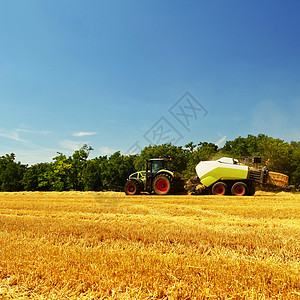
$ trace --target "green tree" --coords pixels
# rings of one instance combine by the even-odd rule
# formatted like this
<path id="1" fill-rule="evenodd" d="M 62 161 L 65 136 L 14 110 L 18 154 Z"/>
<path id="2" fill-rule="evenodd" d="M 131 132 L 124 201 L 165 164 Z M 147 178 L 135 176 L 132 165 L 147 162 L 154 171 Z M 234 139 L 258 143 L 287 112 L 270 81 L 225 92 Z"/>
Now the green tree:
<path id="1" fill-rule="evenodd" d="M 69 159 L 71 165 L 70 174 L 69 173 L 70 179 L 70 185 L 73 190 L 84 190 L 83 174 L 86 167 L 87 167 L 87 163 L 89 155 L 93 148 L 84 144 L 80 149 L 75 151 L 74 153 Z"/>
<path id="2" fill-rule="evenodd" d="M 291 159 L 290 182 L 298 188 L 299 188 L 300 184 L 300 142 L 293 141 L 291 142 L 292 152 Z"/>
<path id="3" fill-rule="evenodd" d="M 147 159 L 162 157 L 167 158 L 172 158 L 172 170 L 190 178 L 195 175 L 195 166 L 201 161 L 215 159 L 216 157 L 227 156 L 238 158 L 246 156 L 262 156 L 263 160 L 270 159 L 269 166 L 270 170 L 287 174 L 290 178 L 290 183 L 299 186 L 300 182 L 300 142 L 295 141 L 288 143 L 280 139 L 269 137 L 263 134 L 239 137 L 231 141 L 227 141 L 221 150 L 214 143 L 201 142 L 197 145 L 192 142 L 186 144 L 184 148 L 170 143 L 145 147 L 139 155 L 123 156 L 119 151 L 109 157 L 105 156 L 89 160 L 89 155 L 93 148 L 85 145 L 68 157 L 62 153 L 58 153 L 51 163 L 41 163 L 28 167 L 20 163 L 15 162 L 15 154 L 11 153 L 0 157 L 0 190 L 4 191 L 33 190 L 45 191 L 50 190 L 62 191 L 71 189 L 78 190 L 92 190 L 99 191 L 105 189 L 122 189 L 128 177 L 131 173 L 145 169 L 145 163 Z"/>
<path id="4" fill-rule="evenodd" d="M 263 138 L 259 140 L 258 145 L 259 152 L 264 159 L 265 160 L 270 160 L 269 165 L 270 170 L 287 174 L 288 176 L 291 166 L 291 162 L 292 148 L 290 144 L 280 139 L 275 139 L 271 137 L 264 136 Z"/>
<path id="5" fill-rule="evenodd" d="M 103 169 L 107 162 L 107 157 L 105 156 L 106 157 L 102 157 L 91 159 L 93 160 L 88 160 L 85 167 L 82 172 L 82 181 L 84 188 L 85 191 L 102 191 L 103 189 L 102 175 Z"/>
<path id="6" fill-rule="evenodd" d="M 70 159 L 69 159 L 63 154 L 59 152 L 57 156 L 53 158 L 54 162 L 53 165 L 53 169 L 50 169 L 48 174 L 47 175 L 48 178 L 51 183 L 51 189 L 55 191 L 67 191 L 71 189 L 72 189 L 71 179 L 72 165 Z"/>
<path id="7" fill-rule="evenodd" d="M 23 165 L 19 162 L 15 162 L 15 154 L 11 152 L 10 156 L 8 153 L 0 158 L 0 180 L 1 190 L 4 191 L 19 191 L 24 190 L 24 185 L 23 187 L 22 181 L 24 174 L 26 171 L 27 166 Z"/>
<path id="8" fill-rule="evenodd" d="M 258 156 L 263 155 L 263 150 L 259 146 L 263 140 L 264 141 L 268 137 L 260 133 L 257 137 L 253 135 L 249 135 L 245 138 L 241 136 L 232 141 L 227 141 L 221 151 L 224 155 L 228 155 L 237 158 L 248 156 Z"/>
<path id="9" fill-rule="evenodd" d="M 22 184 L 23 184 L 26 191 L 47 191 L 51 190 L 51 178 L 50 174 L 54 173 L 53 172 L 52 164 L 48 163 L 39 163 L 29 167 L 26 171 L 22 180 Z"/>
<path id="10" fill-rule="evenodd" d="M 106 189 L 119 190 L 123 189 L 127 179 L 132 172 L 133 174 L 136 170 L 134 166 L 134 161 L 136 157 L 135 155 L 121 155 L 119 151 L 111 155 L 106 163 L 102 163 L 102 174 L 103 184 Z"/>
<path id="11" fill-rule="evenodd" d="M 197 147 L 197 145 L 192 142 L 189 142 L 189 143 L 185 145 L 186 152 L 191 153 L 195 152 L 194 151 Z"/>

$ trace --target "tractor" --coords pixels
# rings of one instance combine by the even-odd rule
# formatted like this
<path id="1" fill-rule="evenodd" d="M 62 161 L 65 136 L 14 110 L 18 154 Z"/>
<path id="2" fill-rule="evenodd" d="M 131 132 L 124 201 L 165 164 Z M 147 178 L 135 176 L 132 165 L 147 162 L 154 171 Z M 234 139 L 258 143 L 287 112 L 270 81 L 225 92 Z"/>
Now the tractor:
<path id="1" fill-rule="evenodd" d="M 153 192 L 158 195 L 166 195 L 172 193 L 180 193 L 184 190 L 190 194 L 207 194 L 220 195 L 251 196 L 255 194 L 255 186 L 276 186 L 285 189 L 288 185 L 288 176 L 284 174 L 268 171 L 268 163 L 264 166 L 260 166 L 261 162 L 261 157 L 253 157 L 245 159 L 241 163 L 236 159 L 227 157 L 223 157 L 215 161 L 202 161 L 195 167 L 197 175 L 190 179 L 186 179 L 175 176 L 175 173 L 170 170 L 172 160 L 160 158 L 150 159 L 146 161 L 146 171 L 137 172 L 130 175 L 125 185 L 125 193 L 128 195 L 136 195 L 142 192 L 152 193 Z"/>
<path id="2" fill-rule="evenodd" d="M 171 193 L 173 189 L 173 181 L 175 176 L 171 169 L 172 159 L 166 159 L 159 157 L 161 158 L 157 158 L 146 160 L 146 171 L 136 172 L 130 175 L 125 185 L 124 190 L 127 195 L 137 195 L 143 192 L 151 193 L 153 192 L 158 195 L 166 195 Z"/>

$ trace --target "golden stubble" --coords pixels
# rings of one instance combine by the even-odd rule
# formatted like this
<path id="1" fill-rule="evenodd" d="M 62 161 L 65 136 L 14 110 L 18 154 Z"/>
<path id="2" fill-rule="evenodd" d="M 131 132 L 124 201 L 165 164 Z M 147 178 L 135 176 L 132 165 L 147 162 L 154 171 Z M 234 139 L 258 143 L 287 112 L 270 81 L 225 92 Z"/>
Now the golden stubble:
<path id="1" fill-rule="evenodd" d="M 300 249 L 300 195 L 285 193 L 274 194 L 259 192 L 254 197 L 179 196 L 126 196 L 122 193 L 68 192 L 23 192 L 19 193 L 0 193 L 0 299 L 300 299 L 300 277 L 299 273 Z"/>

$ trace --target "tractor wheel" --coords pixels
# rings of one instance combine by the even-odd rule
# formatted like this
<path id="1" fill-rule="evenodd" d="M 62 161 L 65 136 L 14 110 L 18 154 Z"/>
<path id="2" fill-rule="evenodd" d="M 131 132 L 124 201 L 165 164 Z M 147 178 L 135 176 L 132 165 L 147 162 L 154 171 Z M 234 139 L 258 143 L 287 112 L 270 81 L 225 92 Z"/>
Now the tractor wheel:
<path id="1" fill-rule="evenodd" d="M 248 190 L 247 185 L 243 182 L 238 182 L 234 184 L 231 189 L 231 193 L 236 196 L 245 196 L 247 194 Z"/>
<path id="2" fill-rule="evenodd" d="M 227 184 L 223 182 L 218 182 L 214 184 L 212 188 L 212 194 L 215 195 L 225 195 L 227 192 Z"/>
<path id="3" fill-rule="evenodd" d="M 157 176 L 156 176 L 153 182 L 153 189 L 156 195 L 166 195 L 170 193 L 171 191 L 172 180 L 170 176 L 166 174 L 161 174 Z"/>
<path id="4" fill-rule="evenodd" d="M 135 180 L 127 180 L 127 181 L 124 187 L 124 192 L 125 190 L 126 195 L 136 195 L 140 194 L 140 188 L 139 183 Z"/>

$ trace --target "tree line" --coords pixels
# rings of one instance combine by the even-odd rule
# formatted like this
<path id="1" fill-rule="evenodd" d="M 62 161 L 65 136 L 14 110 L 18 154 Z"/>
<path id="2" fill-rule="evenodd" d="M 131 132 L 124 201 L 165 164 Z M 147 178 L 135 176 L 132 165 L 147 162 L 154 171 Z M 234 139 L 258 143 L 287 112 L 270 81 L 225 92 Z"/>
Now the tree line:
<path id="1" fill-rule="evenodd" d="M 141 150 L 141 154 L 129 155 L 122 155 L 119 150 L 110 156 L 100 156 L 89 160 L 89 156 L 93 148 L 87 145 L 74 152 L 70 157 L 58 152 L 51 162 L 43 162 L 30 166 L 15 161 L 15 154 L 11 153 L 0 157 L 0 191 L 67 191 L 71 190 L 84 191 L 121 190 L 131 173 L 145 169 L 145 160 L 158 157 L 172 158 L 172 169 L 186 178 L 194 177 L 195 173 L 195 166 L 201 161 L 215 159 L 225 156 L 237 158 L 248 156 L 260 156 L 265 160 L 269 159 L 269 169 L 276 172 L 284 173 L 290 177 L 290 184 L 299 188 L 300 182 L 300 142 L 293 141 L 289 143 L 277 138 L 269 137 L 263 134 L 239 137 L 232 141 L 227 141 L 223 147 L 219 148 L 213 143 L 203 142 L 195 143 L 191 142 L 183 146 L 177 146 L 169 143 L 160 145 L 150 145 Z"/>

